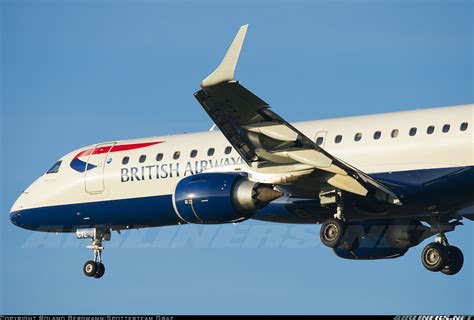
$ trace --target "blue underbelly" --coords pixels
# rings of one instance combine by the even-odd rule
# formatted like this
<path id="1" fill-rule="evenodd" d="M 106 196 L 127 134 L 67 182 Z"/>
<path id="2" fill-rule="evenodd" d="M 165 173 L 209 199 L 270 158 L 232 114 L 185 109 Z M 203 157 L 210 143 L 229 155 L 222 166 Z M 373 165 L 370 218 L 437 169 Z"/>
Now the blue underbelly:
<path id="1" fill-rule="evenodd" d="M 176 225 L 180 221 L 176 214 L 172 205 L 172 195 L 162 195 L 149 197 L 115 200 L 73 204 L 36 208 L 12 212 L 11 217 L 12 222 L 16 225 L 23 228 L 44 231 L 74 231 L 78 228 L 82 228 L 93 227 L 102 225 L 109 228 L 118 229 L 135 228 L 157 226 Z"/>
<path id="2" fill-rule="evenodd" d="M 474 203 L 474 194 L 472 190 L 474 185 L 474 167 L 455 167 L 450 168 L 415 170 L 408 171 L 370 174 L 372 177 L 382 182 L 396 193 L 402 201 L 402 206 L 383 204 L 377 201 L 372 201 L 364 197 L 347 194 L 344 206 L 346 218 L 351 219 L 369 219 L 426 216 L 436 212 L 447 213 L 452 213 L 460 209 L 470 206 Z M 335 213 L 329 209 L 321 206 L 318 199 L 309 199 L 282 197 L 260 210 L 254 215 L 252 219 L 288 223 L 320 223 Z"/>

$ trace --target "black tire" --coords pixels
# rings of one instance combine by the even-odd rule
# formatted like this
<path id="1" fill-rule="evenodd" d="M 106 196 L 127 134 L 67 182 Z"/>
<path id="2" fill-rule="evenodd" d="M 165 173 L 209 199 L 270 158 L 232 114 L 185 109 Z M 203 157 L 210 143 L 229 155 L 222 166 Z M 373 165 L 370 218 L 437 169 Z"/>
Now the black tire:
<path id="1" fill-rule="evenodd" d="M 445 266 L 448 259 L 447 248 L 443 245 L 439 243 L 433 242 L 427 245 L 423 250 L 421 257 L 422 263 L 425 268 L 430 271 L 434 272 L 441 271 Z"/>
<path id="2" fill-rule="evenodd" d="M 455 246 L 448 246 L 447 249 L 447 255 L 448 257 L 447 262 L 445 266 L 441 271 L 443 273 L 447 275 L 453 275 L 458 273 L 462 268 L 464 260 L 463 254 L 461 250 L 457 247 Z"/>
<path id="3" fill-rule="evenodd" d="M 344 236 L 345 227 L 343 223 L 339 220 L 334 218 L 330 218 L 325 221 L 322 225 L 320 231 L 320 235 L 321 241 L 326 247 L 334 248 L 338 246 Z"/>
<path id="4" fill-rule="evenodd" d="M 86 262 L 83 267 L 83 271 L 86 276 L 91 277 L 95 275 L 97 271 L 97 265 L 95 261 L 90 260 Z"/>
<path id="5" fill-rule="evenodd" d="M 100 263 L 97 263 L 97 270 L 95 274 L 94 273 L 94 278 L 100 278 L 104 275 L 105 271 L 105 267 L 104 264 Z"/>

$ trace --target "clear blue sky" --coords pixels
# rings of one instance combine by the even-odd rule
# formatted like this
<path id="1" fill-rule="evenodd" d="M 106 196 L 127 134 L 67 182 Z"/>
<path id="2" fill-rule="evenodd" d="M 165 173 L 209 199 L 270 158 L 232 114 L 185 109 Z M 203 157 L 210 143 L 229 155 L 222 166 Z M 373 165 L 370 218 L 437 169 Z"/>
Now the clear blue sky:
<path id="1" fill-rule="evenodd" d="M 474 223 L 469 221 L 449 236 L 450 242 L 463 248 L 466 263 L 460 274 L 451 278 L 424 270 L 420 262 L 421 245 L 412 249 L 401 259 L 380 261 L 349 261 L 338 258 L 319 244 L 318 228 L 250 222 L 235 226 L 207 227 L 186 226 L 144 230 L 114 234 L 104 253 L 107 271 L 100 281 L 82 275 L 82 265 L 92 254 L 82 246 L 88 244 L 69 235 L 45 235 L 16 228 L 9 221 L 9 208 L 21 191 L 65 153 L 82 146 L 102 141 L 204 130 L 212 124 L 192 95 L 199 87 L 199 83 L 217 65 L 240 25 L 248 22 L 250 26 L 236 75 L 244 85 L 269 102 L 280 115 L 292 121 L 473 103 L 473 1 L 200 1 L 46 1 L 26 1 L 1 1 L 1 125 L 0 313 L 217 313 L 390 313 L 425 313 L 472 314 L 474 297 Z"/>

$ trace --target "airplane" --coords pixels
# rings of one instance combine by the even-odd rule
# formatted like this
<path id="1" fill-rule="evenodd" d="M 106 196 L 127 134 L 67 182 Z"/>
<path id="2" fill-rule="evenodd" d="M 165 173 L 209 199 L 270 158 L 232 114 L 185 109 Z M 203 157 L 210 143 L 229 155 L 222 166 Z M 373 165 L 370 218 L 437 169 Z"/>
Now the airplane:
<path id="1" fill-rule="evenodd" d="M 193 94 L 219 130 L 93 144 L 66 154 L 24 191 L 13 204 L 10 213 L 11 222 L 19 227 L 35 231 L 75 233 L 78 239 L 90 239 L 93 258 L 84 264 L 83 271 L 87 277 L 101 278 L 106 270 L 102 260 L 103 242 L 110 240 L 112 231 L 187 224 L 215 224 L 238 223 L 251 219 L 279 223 L 320 224 L 320 240 L 339 257 L 356 260 L 398 258 L 429 237 L 437 237 L 422 250 L 421 261 L 427 270 L 453 276 L 460 271 L 464 260 L 462 251 L 448 242 L 446 234 L 462 224 L 463 217 L 474 221 L 474 194 L 470 191 L 474 181 L 474 157 L 473 142 L 474 104 L 332 119 L 289 123 L 273 111 L 268 104 L 233 79 L 248 25 L 242 25 L 219 66 L 201 82 L 200 89 Z"/>

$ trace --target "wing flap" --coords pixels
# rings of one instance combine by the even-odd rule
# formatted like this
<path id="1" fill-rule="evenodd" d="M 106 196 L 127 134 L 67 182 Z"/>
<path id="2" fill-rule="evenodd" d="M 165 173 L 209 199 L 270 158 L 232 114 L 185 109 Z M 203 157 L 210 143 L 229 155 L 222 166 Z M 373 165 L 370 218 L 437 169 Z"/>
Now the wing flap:
<path id="1" fill-rule="evenodd" d="M 289 169 L 298 164 L 306 168 L 313 168 L 304 174 L 311 175 L 319 174 L 330 186 L 363 196 L 371 190 L 375 193 L 382 194 L 393 203 L 401 204 L 395 193 L 381 183 L 354 167 L 331 155 L 270 109 L 267 103 L 245 88 L 233 79 L 235 68 L 247 27 L 243 25 L 219 67 L 201 83 L 201 90 L 195 93 L 195 97 L 224 135 L 249 166 L 253 168 L 258 172 L 273 172 Z"/>
<path id="2" fill-rule="evenodd" d="M 270 138 L 281 141 L 294 141 L 298 138 L 298 134 L 289 128 L 281 124 L 276 124 L 272 122 L 266 124 L 262 124 L 246 126 L 243 128 L 252 132 L 260 133 Z"/>
<path id="3" fill-rule="evenodd" d="M 325 168 L 331 166 L 332 162 L 330 158 L 318 151 L 313 149 L 307 149 L 303 150 L 285 152 L 288 157 L 298 162 L 310 165 L 316 168 Z"/>
<path id="4" fill-rule="evenodd" d="M 368 191 L 362 184 L 352 177 L 347 175 L 335 174 L 333 176 L 327 179 L 327 182 L 331 185 L 342 190 L 343 190 L 356 194 L 363 196 L 367 195 Z"/>

